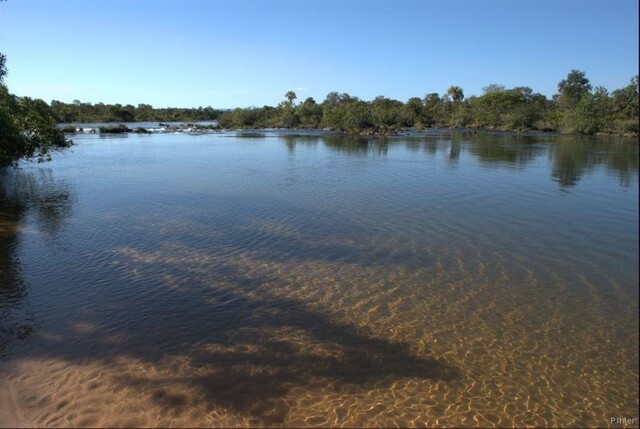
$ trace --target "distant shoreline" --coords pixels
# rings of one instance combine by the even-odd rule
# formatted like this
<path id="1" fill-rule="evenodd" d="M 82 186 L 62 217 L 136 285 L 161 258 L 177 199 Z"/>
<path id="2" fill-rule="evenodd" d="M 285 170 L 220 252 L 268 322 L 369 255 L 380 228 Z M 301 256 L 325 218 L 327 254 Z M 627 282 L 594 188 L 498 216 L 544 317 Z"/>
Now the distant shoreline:
<path id="1" fill-rule="evenodd" d="M 291 128 L 263 127 L 223 127 L 217 124 L 210 124 L 216 121 L 201 121 L 199 122 L 158 122 L 153 126 L 151 122 L 107 123 L 60 123 L 56 125 L 67 134 L 91 134 L 104 135 L 127 134 L 190 134 L 195 135 L 236 131 L 248 133 L 253 132 L 310 132 L 325 135 L 360 137 L 381 137 L 379 138 L 409 136 L 413 137 L 428 136 L 433 133 L 448 132 L 460 133 L 467 136 L 484 135 L 547 136 L 551 137 L 562 136 L 586 136 L 582 134 L 570 133 L 563 133 L 556 131 L 526 130 L 517 131 L 481 128 L 428 127 L 421 130 L 411 127 L 389 130 L 380 130 L 369 128 L 352 132 L 346 131 L 338 131 L 326 128 L 303 128 L 299 127 Z M 636 134 L 597 133 L 589 136 L 594 137 L 637 138 Z"/>

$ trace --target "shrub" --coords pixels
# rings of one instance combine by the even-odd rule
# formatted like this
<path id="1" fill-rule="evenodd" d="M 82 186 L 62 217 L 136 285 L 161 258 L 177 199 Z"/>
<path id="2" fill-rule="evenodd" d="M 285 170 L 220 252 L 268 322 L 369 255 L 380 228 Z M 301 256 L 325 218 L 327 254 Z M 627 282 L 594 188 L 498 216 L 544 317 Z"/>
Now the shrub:
<path id="1" fill-rule="evenodd" d="M 62 128 L 62 132 L 65 133 L 75 133 L 77 132 L 77 128 L 74 126 L 66 126 Z"/>
<path id="2" fill-rule="evenodd" d="M 118 124 L 120 125 L 112 126 L 103 126 L 99 127 L 99 132 L 102 134 L 119 134 L 131 132 L 132 130 L 125 125 L 123 124 Z"/>

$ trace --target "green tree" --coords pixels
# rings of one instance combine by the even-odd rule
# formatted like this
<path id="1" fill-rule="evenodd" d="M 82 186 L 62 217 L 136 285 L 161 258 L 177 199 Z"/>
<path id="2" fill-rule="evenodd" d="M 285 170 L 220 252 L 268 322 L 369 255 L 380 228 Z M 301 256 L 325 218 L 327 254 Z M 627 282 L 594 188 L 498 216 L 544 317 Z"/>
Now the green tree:
<path id="1" fill-rule="evenodd" d="M 482 88 L 483 92 L 484 95 L 493 93 L 498 92 L 502 92 L 506 90 L 506 88 L 504 85 L 496 84 L 491 84 L 487 86 Z"/>
<path id="2" fill-rule="evenodd" d="M 285 100 L 279 104 L 278 109 L 278 114 L 279 118 L 275 124 L 272 124 L 275 126 L 289 128 L 293 128 L 299 126 L 299 117 L 294 107 L 293 103 L 297 96 L 294 91 L 288 91 L 285 95 Z"/>
<path id="3" fill-rule="evenodd" d="M 493 84 L 483 88 L 484 94 L 479 97 L 473 97 L 467 100 L 473 111 L 472 113 L 474 125 L 478 127 L 511 130 L 523 130 L 535 128 L 537 122 L 541 120 L 546 108 L 546 98 L 541 94 L 534 93 L 530 87 L 519 87 L 508 89 L 502 85 Z"/>
<path id="4" fill-rule="evenodd" d="M 301 104 L 297 108 L 300 120 L 300 125 L 304 128 L 317 128 L 320 126 L 320 122 L 322 118 L 322 107 L 316 103 L 316 101 L 311 97 L 309 97 Z"/>
<path id="5" fill-rule="evenodd" d="M 6 57 L 5 55 L 0 53 L 0 83 L 2 83 L 4 79 L 4 78 L 7 74 L 6 61 Z"/>
<path id="6" fill-rule="evenodd" d="M 431 93 L 426 95 L 424 99 L 423 122 L 425 126 L 431 127 L 435 125 L 439 125 L 444 123 L 445 119 L 445 106 L 441 98 L 438 93 Z"/>
<path id="7" fill-rule="evenodd" d="M 390 130 L 400 126 L 406 126 L 402 124 L 403 108 L 402 110 L 403 105 L 400 101 L 389 99 L 383 96 L 377 96 L 370 105 L 371 115 L 374 127 L 385 130 Z"/>
<path id="8" fill-rule="evenodd" d="M 10 93 L 4 84 L 0 84 L 0 167 L 12 164 L 23 158 L 27 159 L 34 158 L 43 161 L 50 159 L 50 152 L 54 150 L 68 147 L 72 144 L 56 126 L 55 118 L 47 104 L 42 101 L 16 97 Z"/>
<path id="9" fill-rule="evenodd" d="M 0 167 L 12 164 L 23 158 L 36 158 L 40 161 L 48 160 L 51 151 L 71 146 L 71 141 L 65 138 L 61 130 L 56 127 L 56 119 L 50 107 L 42 100 L 36 100 L 26 97 L 21 98 L 10 94 L 5 84 L 0 82 Z M 6 57 L 0 54 L 3 59 L 1 78 L 6 74 Z"/>
<path id="10" fill-rule="evenodd" d="M 454 103 L 458 103 L 462 101 L 464 98 L 464 94 L 463 89 L 457 86 L 451 86 L 447 91 L 447 95 L 449 95 Z"/>
<path id="11" fill-rule="evenodd" d="M 338 131 L 354 133 L 360 132 L 373 126 L 370 104 L 360 100 L 346 93 L 330 92 L 322 105 L 322 114 L 321 127 Z"/>
<path id="12" fill-rule="evenodd" d="M 602 87 L 597 87 L 594 93 L 588 93 L 583 96 L 574 107 L 566 112 L 563 121 L 563 129 L 571 133 L 588 134 L 592 134 L 603 131 L 611 125 L 608 120 L 611 109 L 610 98 L 606 89 Z"/>
<path id="13" fill-rule="evenodd" d="M 569 109 L 575 107 L 583 97 L 590 93 L 592 88 L 587 78 L 585 72 L 576 70 L 574 69 L 569 72 L 566 79 L 561 80 L 558 84 L 558 100 L 561 106 L 561 107 Z"/>
<path id="14" fill-rule="evenodd" d="M 452 102 L 450 121 L 449 120 L 450 125 L 457 126 L 463 126 L 460 116 L 461 115 L 457 115 L 459 108 L 460 104 L 464 98 L 464 94 L 462 88 L 455 86 L 451 86 L 447 91 L 447 96 L 451 98 Z"/>
<path id="15" fill-rule="evenodd" d="M 421 130 L 425 125 L 423 119 L 424 107 L 422 101 L 419 97 L 412 97 L 405 103 L 404 108 L 404 121 L 407 126 L 413 126 Z"/>
<path id="16" fill-rule="evenodd" d="M 630 118 L 637 118 L 639 114 L 639 81 L 638 74 L 631 79 L 629 84 L 624 88 L 613 91 L 612 96 L 613 107 L 614 109 L 613 114 L 623 113 L 623 116 Z"/>
<path id="17" fill-rule="evenodd" d="M 285 95 L 285 97 L 289 106 L 292 106 L 295 99 L 297 99 L 297 96 L 295 92 L 293 91 L 288 91 Z"/>

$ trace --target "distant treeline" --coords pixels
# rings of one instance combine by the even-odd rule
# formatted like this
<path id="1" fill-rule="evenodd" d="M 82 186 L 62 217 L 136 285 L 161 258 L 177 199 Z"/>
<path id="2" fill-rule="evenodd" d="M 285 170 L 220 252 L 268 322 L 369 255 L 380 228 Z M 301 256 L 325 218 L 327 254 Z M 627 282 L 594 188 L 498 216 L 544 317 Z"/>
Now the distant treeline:
<path id="1" fill-rule="evenodd" d="M 195 108 L 156 108 L 147 104 L 129 105 L 99 103 L 95 104 L 85 103 L 75 100 L 71 103 L 64 103 L 53 99 L 50 106 L 53 114 L 59 123 L 126 122 L 179 122 L 216 120 L 224 110 L 214 109 L 210 106 Z"/>
<path id="2" fill-rule="evenodd" d="M 223 113 L 217 119 L 222 128 L 319 128 L 358 134 L 388 134 L 407 127 L 421 129 L 429 127 L 462 127 L 518 131 L 533 130 L 583 134 L 605 133 L 623 135 L 637 135 L 639 129 L 638 76 L 633 77 L 629 85 L 611 92 L 600 86 L 593 88 L 582 71 L 573 70 L 558 85 L 558 93 L 550 99 L 528 87 L 507 88 L 502 85 L 493 84 L 483 88 L 483 95 L 465 98 L 462 88 L 452 85 L 445 94 L 431 93 L 422 98 L 415 97 L 403 102 L 380 96 L 369 102 L 345 93 L 330 92 L 322 103 L 318 103 L 312 98 L 308 98 L 301 103 L 295 103 L 297 96 L 292 90 L 287 93 L 284 100 L 276 107 L 267 106 L 237 109 Z"/>

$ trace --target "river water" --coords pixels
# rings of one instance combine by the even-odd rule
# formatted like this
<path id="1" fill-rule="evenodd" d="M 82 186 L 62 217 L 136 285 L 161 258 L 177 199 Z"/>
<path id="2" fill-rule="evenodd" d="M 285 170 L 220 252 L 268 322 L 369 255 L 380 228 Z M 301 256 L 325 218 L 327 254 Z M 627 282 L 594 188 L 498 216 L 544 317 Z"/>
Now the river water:
<path id="1" fill-rule="evenodd" d="M 0 174 L 0 423 L 39 426 L 638 426 L 638 141 L 558 136 L 436 131 L 383 139 L 275 131 L 112 136 L 76 135 L 74 148 L 54 155 L 51 163 L 23 163 Z"/>

